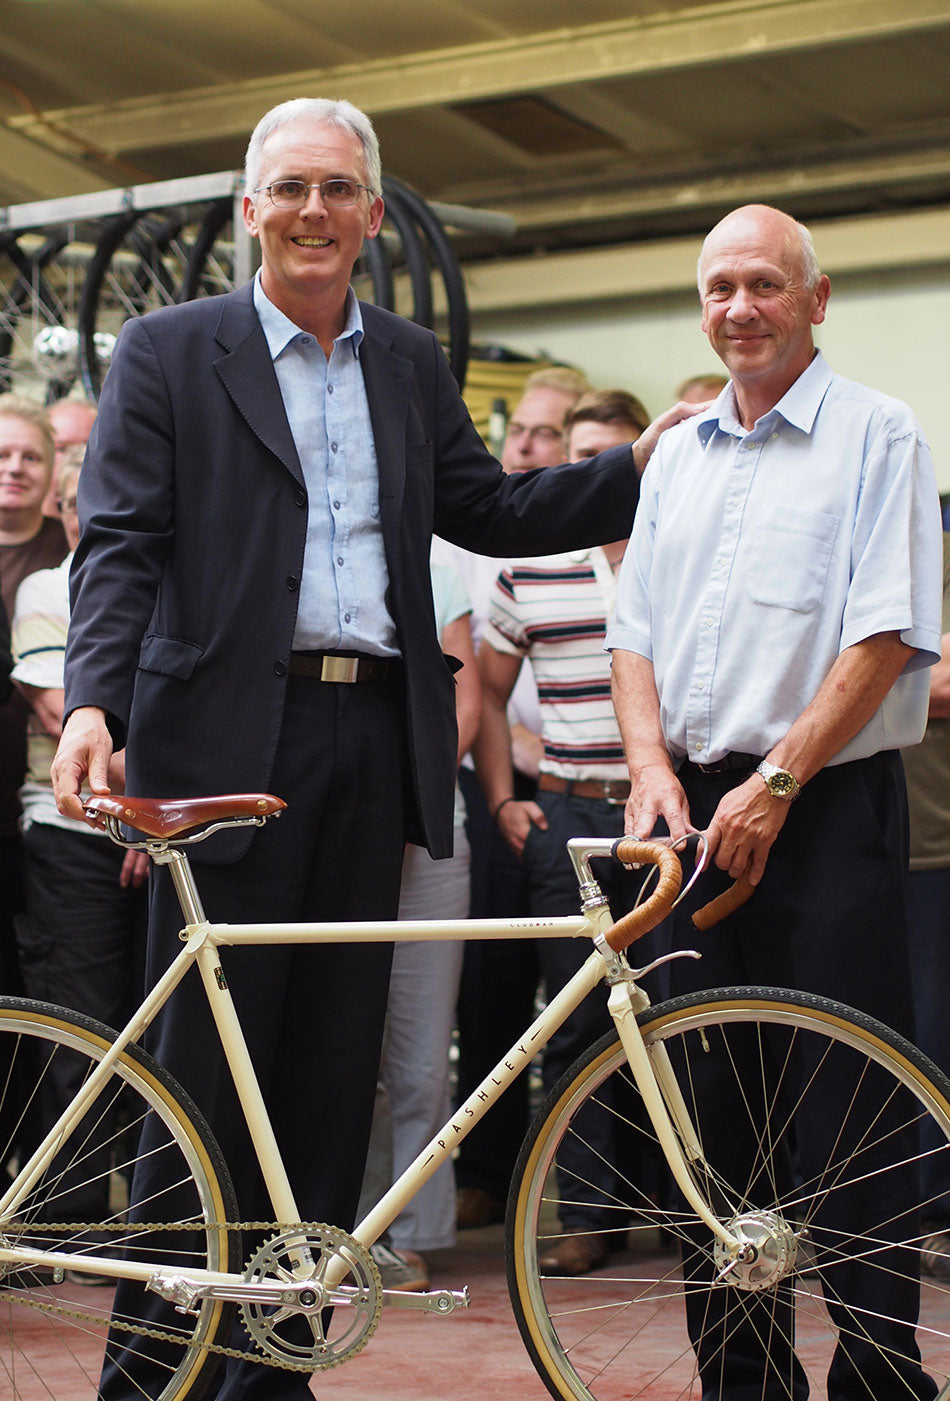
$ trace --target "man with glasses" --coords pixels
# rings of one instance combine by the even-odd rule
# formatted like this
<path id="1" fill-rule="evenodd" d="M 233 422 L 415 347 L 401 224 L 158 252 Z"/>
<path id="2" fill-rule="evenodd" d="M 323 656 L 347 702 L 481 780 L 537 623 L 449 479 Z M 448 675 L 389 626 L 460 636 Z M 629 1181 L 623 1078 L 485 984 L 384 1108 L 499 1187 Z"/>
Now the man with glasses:
<path id="1" fill-rule="evenodd" d="M 126 741 L 128 792 L 165 797 L 270 790 L 289 802 L 280 824 L 219 834 L 195 850 L 199 886 L 210 915 L 218 920 L 346 920 L 396 917 L 405 842 L 424 844 L 435 858 L 451 851 L 457 742 L 452 667 L 439 648 L 428 567 L 432 530 L 470 548 L 506 556 L 606 539 L 634 514 L 638 488 L 629 446 L 602 455 L 594 464 L 506 476 L 485 449 L 469 418 L 435 335 L 389 312 L 357 302 L 349 281 L 364 239 L 377 237 L 384 216 L 378 144 L 369 118 L 347 103 L 297 98 L 270 111 L 255 128 L 246 155 L 245 225 L 261 246 L 261 270 L 250 284 L 220 298 L 201 299 L 126 322 L 116 344 L 79 488 L 81 534 L 72 577 L 73 607 L 66 665 L 66 724 L 52 773 L 61 810 L 78 817 L 80 783 L 105 793 L 109 753 Z M 328 945 L 234 951 L 227 973 L 304 1219 L 351 1224 L 362 1180 L 387 996 L 390 947 Z M 190 980 L 175 993 L 155 1034 L 155 1051 L 196 1099 L 222 1143 L 246 1220 L 271 1215 L 200 995 Z M 307 1401 L 306 1377 L 229 1359 L 219 1395 Z M 164 870 L 151 889 L 148 975 L 153 980 L 177 949 L 180 914 Z M 107 1401 L 137 1393 L 127 1378 L 142 1366 L 122 1350 L 103 1378 Z M 633 450 L 646 458 L 658 432 Z"/>
<path id="2" fill-rule="evenodd" d="M 532 1017 L 540 972 L 536 940 L 480 941 L 467 942 L 458 1003 L 458 1098 L 465 1099 L 493 1069 Z M 503 1220 L 508 1186 L 529 1120 L 528 1085 L 525 1077 L 507 1093 L 491 1116 L 477 1125 L 461 1145 L 456 1164 L 458 1228 L 467 1230 Z M 508 422 L 500 461 L 506 474 L 554 466 L 565 458 L 563 428 L 566 415 L 589 385 L 582 372 L 567 366 L 547 366 L 529 375 Z M 528 916 L 530 905 L 525 869 L 500 834 L 468 756 L 460 771 L 471 851 L 471 916 L 480 918 Z M 530 666 L 524 665 L 517 676 L 507 708 L 516 792 L 524 800 L 534 798 L 542 749 L 537 689 Z M 472 629 L 477 647 L 487 618 L 490 594 L 502 561 L 436 541 L 434 558 L 453 564 L 465 582 L 472 605 Z"/>
<path id="3" fill-rule="evenodd" d="M 53 433 L 55 448 L 55 458 L 53 475 L 49 489 L 43 503 L 43 513 L 53 519 L 59 520 L 58 481 L 63 469 L 64 457 L 68 450 L 74 447 L 85 449 L 97 412 L 96 405 L 84 399 L 69 398 L 58 399 L 46 411 Z"/>

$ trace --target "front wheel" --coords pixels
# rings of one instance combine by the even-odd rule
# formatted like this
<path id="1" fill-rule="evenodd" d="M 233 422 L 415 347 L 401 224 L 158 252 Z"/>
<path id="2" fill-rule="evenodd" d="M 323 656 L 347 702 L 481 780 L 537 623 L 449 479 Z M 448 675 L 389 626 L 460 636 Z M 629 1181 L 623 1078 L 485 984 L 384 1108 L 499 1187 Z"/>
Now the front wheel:
<path id="1" fill-rule="evenodd" d="M 733 988 L 693 994 L 649 1008 L 638 1020 L 648 1049 L 666 1048 L 703 1151 L 691 1174 L 716 1215 L 752 1243 L 745 1264 L 733 1268 L 674 1187 L 661 1157 L 618 1038 L 611 1032 L 575 1063 L 547 1098 L 522 1149 L 509 1196 L 507 1234 L 509 1289 L 523 1339 L 551 1394 L 562 1401 L 632 1401 L 641 1397 L 693 1398 L 744 1395 L 816 1399 L 839 1395 L 950 1401 L 950 1259 L 924 1252 L 921 1243 L 941 1223 L 936 1196 L 950 1186 L 950 1081 L 914 1047 L 869 1016 L 819 997 L 771 989 Z M 592 1234 L 604 1262 L 582 1277 L 564 1277 L 542 1262 L 571 1231 Z"/>
<path id="2" fill-rule="evenodd" d="M 0 1263 L 0 1395 L 13 1401 L 97 1401 L 102 1371 L 112 1375 L 105 1394 L 156 1401 L 198 1401 L 220 1359 L 211 1346 L 227 1343 L 234 1306 L 214 1300 L 198 1304 L 196 1313 L 181 1313 L 139 1284 L 116 1284 L 109 1274 L 110 1258 L 184 1269 L 190 1264 L 217 1271 L 240 1270 L 240 1236 L 225 1225 L 238 1217 L 228 1170 L 200 1112 L 168 1074 L 140 1049 L 132 1045 L 121 1054 L 100 1095 L 12 1217 L 0 1221 L 0 1245 L 94 1256 L 101 1264 L 96 1273 Z M 47 1004 L 0 996 L 0 1197 L 13 1173 L 36 1148 L 51 1103 L 62 1103 L 92 1073 L 114 1040 L 114 1033 L 93 1019 Z M 129 1209 L 129 1184 L 134 1170 L 141 1206 Z"/>

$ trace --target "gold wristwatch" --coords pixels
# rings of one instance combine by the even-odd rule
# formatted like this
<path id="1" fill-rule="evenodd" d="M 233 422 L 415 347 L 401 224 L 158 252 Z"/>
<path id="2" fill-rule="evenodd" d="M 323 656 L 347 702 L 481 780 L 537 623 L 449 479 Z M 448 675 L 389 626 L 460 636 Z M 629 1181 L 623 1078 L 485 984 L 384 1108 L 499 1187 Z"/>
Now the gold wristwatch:
<path id="1" fill-rule="evenodd" d="M 790 772 L 763 759 L 756 768 L 756 772 L 762 776 L 771 795 L 789 801 L 795 799 L 801 791 L 800 785 Z"/>

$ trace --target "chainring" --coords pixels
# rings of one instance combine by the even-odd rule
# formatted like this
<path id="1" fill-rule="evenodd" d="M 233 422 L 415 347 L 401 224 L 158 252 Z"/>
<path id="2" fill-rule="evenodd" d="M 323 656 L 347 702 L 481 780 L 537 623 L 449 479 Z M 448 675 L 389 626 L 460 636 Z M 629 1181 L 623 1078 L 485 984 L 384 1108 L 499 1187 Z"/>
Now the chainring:
<path id="1" fill-rule="evenodd" d="M 378 1326 L 382 1304 L 382 1288 L 379 1271 L 367 1248 L 340 1228 L 311 1223 L 305 1231 L 286 1231 L 267 1240 L 248 1261 L 244 1276 L 245 1282 L 287 1286 L 287 1302 L 261 1304 L 242 1302 L 240 1308 L 245 1328 L 257 1347 L 269 1358 L 281 1364 L 306 1365 L 315 1370 L 325 1370 L 343 1362 L 363 1348 Z M 331 1262 L 335 1263 L 332 1288 L 325 1283 Z"/>

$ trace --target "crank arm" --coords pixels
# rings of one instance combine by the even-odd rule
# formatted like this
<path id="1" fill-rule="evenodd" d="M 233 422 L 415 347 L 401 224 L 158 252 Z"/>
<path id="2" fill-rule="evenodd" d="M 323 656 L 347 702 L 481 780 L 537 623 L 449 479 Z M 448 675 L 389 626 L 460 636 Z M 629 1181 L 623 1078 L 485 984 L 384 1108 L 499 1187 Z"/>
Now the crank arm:
<path id="1" fill-rule="evenodd" d="M 176 1312 L 197 1314 L 199 1302 L 212 1299 L 293 1309 L 309 1314 L 330 1306 L 352 1304 L 355 1291 L 346 1287 L 329 1291 L 315 1281 L 289 1282 L 285 1283 L 247 1282 L 197 1284 L 186 1276 L 160 1273 L 152 1276 L 147 1283 L 147 1288 L 175 1306 Z"/>
<path id="2" fill-rule="evenodd" d="M 469 1308 L 470 1300 L 468 1288 L 459 1291 L 444 1290 L 421 1292 L 383 1290 L 381 1296 L 385 1306 L 406 1309 L 412 1309 L 444 1315 L 450 1314 L 457 1308 Z"/>

